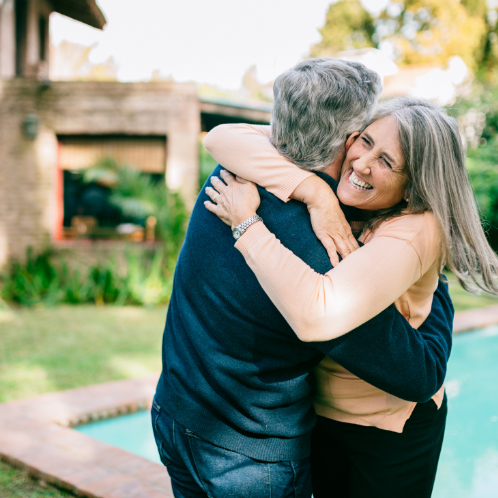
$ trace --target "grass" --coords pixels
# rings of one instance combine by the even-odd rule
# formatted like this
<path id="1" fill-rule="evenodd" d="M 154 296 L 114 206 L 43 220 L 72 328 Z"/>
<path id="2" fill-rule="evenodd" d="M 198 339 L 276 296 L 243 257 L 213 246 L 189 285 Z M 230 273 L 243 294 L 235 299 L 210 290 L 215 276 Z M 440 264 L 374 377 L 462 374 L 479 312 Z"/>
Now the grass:
<path id="1" fill-rule="evenodd" d="M 166 311 L 165 307 L 156 308 L 99 306 L 86 305 L 74 306 L 65 305 L 57 307 L 41 309 L 25 308 L 12 312 L 0 312 L 1 339 L 0 344 L 0 402 L 112 380 L 137 377 L 161 371 L 161 343 Z"/>
<path id="2" fill-rule="evenodd" d="M 31 478 L 21 471 L 13 468 L 3 462 L 0 461 L 0 496 L 3 498 L 68 498 L 75 495 L 44 485 L 36 480 Z"/>
<path id="3" fill-rule="evenodd" d="M 468 309 L 485 307 L 498 304 L 498 297 L 483 293 L 483 294 L 477 296 L 469 294 L 462 288 L 453 274 L 448 272 L 447 275 L 449 282 L 450 293 L 456 311 L 463 311 Z"/>

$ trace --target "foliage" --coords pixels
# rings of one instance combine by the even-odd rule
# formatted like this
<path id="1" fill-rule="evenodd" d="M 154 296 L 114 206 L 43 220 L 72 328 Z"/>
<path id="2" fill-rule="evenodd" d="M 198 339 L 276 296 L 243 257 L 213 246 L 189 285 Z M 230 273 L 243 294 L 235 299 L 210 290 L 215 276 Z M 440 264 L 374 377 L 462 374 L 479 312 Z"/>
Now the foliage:
<path id="1" fill-rule="evenodd" d="M 487 233 L 488 239 L 494 248 L 498 248 L 498 89 L 491 84 L 475 80 L 467 94 L 459 98 L 450 111 L 459 119 L 463 131 L 469 145 L 467 156 L 467 167 L 484 227 Z"/>
<path id="2" fill-rule="evenodd" d="M 450 295 L 456 312 L 472 309 L 498 305 L 498 297 L 485 293 L 484 292 L 478 295 L 474 295 L 469 293 L 463 289 L 458 280 L 450 271 L 445 271 L 448 281 Z"/>
<path id="3" fill-rule="evenodd" d="M 101 157 L 94 166 L 84 171 L 83 180 L 88 183 L 95 182 L 103 184 L 112 188 L 112 192 L 109 199 L 110 203 L 120 209 L 124 215 L 131 217 L 142 223 L 148 216 L 153 216 L 157 219 L 156 234 L 159 239 L 165 241 L 168 251 L 173 254 L 177 254 L 184 239 L 188 215 L 180 194 L 168 192 L 166 185 L 162 182 L 157 183 L 148 175 L 143 173 L 136 169 L 118 164 L 113 157 Z"/>
<path id="4" fill-rule="evenodd" d="M 367 10 L 362 5 L 360 0 L 339 0 L 330 6 L 326 16 L 325 25 L 319 30 L 322 37 L 321 42 L 312 47 L 310 55 L 313 57 L 330 57 L 340 51 L 368 47 L 373 47 L 377 45 L 373 40 L 373 36 L 375 31 L 374 20 Z"/>
<path id="5" fill-rule="evenodd" d="M 13 261 L 0 280 L 0 294 L 3 299 L 24 306 L 50 306 L 63 303 L 76 304 L 89 303 L 122 305 L 126 304 L 153 305 L 167 303 L 171 294 L 174 266 L 176 257 L 168 257 L 163 247 L 153 249 L 143 248 L 130 248 L 126 251 L 122 262 L 117 256 L 100 263 L 85 265 L 70 265 L 66 259 L 49 248 L 35 256 L 29 249 L 25 262 Z"/>
<path id="6" fill-rule="evenodd" d="M 95 64 L 90 61 L 90 54 L 96 46 L 95 44 L 89 47 L 64 40 L 57 46 L 52 45 L 50 51 L 50 58 L 51 74 L 54 80 L 73 80 L 96 81 L 117 81 L 118 67 L 115 60 L 112 56 L 100 63 Z"/>
<path id="7" fill-rule="evenodd" d="M 210 175 L 217 165 L 217 163 L 215 160 L 204 147 L 201 139 L 199 143 L 199 184 L 200 182 L 199 188 L 201 189 Z"/>
<path id="8" fill-rule="evenodd" d="M 452 56 L 461 56 L 472 70 L 480 74 L 488 74 L 494 71 L 498 64 L 497 25 L 498 13 L 494 4 L 485 0 L 407 0 L 392 2 L 377 16 L 372 17 L 358 0 L 340 0 L 330 6 L 324 26 L 320 31 L 323 40 L 311 49 L 311 57 L 332 56 L 339 51 L 356 48 L 379 47 L 388 44 L 394 51 L 397 61 L 406 64 L 433 63 L 445 65 Z"/>
<path id="9" fill-rule="evenodd" d="M 400 9 L 385 9 L 379 21 L 379 28 L 384 27 L 386 34 L 383 38 L 388 38 L 393 45 L 399 60 L 407 64 L 431 63 L 444 64 L 453 56 L 460 56 L 472 70 L 477 70 L 478 61 L 482 35 L 485 31 L 485 20 L 479 16 L 471 16 L 462 4 L 454 0 L 406 0 Z"/>
<path id="10" fill-rule="evenodd" d="M 483 221 L 484 221 L 488 230 L 495 231 L 498 227 L 498 136 L 495 135 L 485 146 L 481 146 L 469 150 L 468 157 L 467 166 Z"/>
<path id="11" fill-rule="evenodd" d="M 273 85 L 262 85 L 258 78 L 256 65 L 251 65 L 243 75 L 241 92 L 244 98 L 266 102 L 273 102 Z"/>

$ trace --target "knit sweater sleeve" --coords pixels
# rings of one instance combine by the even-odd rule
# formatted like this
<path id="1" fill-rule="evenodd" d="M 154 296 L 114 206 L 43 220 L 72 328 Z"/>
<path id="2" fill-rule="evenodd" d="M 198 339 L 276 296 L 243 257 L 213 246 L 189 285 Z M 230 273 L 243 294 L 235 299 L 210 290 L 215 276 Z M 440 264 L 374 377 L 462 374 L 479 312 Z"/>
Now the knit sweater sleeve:
<path id="1" fill-rule="evenodd" d="M 291 194 L 301 182 L 313 174 L 313 173 L 301 169 L 280 154 L 270 142 L 270 126 L 260 126 L 245 124 L 224 124 L 216 127 L 204 137 L 204 146 L 217 162 L 232 173 L 261 186 L 286 203 Z"/>

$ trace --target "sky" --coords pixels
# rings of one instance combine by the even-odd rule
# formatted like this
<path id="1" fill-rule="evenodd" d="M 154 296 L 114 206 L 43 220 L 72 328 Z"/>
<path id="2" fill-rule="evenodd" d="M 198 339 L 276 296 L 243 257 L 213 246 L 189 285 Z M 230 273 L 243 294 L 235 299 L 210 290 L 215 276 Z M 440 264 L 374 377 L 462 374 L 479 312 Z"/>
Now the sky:
<path id="1" fill-rule="evenodd" d="M 96 45 L 90 53 L 90 62 L 99 63 L 113 57 L 119 68 L 118 77 L 120 81 L 148 81 L 156 69 L 165 77 L 171 76 L 177 82 L 192 81 L 216 86 L 222 89 L 240 89 L 243 75 L 249 67 L 255 64 L 259 81 L 264 84 L 304 58 L 312 45 L 320 40 L 319 29 L 324 23 L 330 0 L 100 0 L 96 0 L 108 22 L 103 31 L 95 29 L 56 13 L 52 14 L 50 26 L 52 44 L 57 46 L 64 40 L 88 46 Z M 362 0 L 366 8 L 374 12 L 383 8 L 388 0 Z"/>

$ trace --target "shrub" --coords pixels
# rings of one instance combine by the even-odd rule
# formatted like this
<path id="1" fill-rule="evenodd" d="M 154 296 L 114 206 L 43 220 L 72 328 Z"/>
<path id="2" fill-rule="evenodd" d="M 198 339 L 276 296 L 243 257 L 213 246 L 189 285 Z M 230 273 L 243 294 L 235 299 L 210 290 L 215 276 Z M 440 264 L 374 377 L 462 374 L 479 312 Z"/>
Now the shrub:
<path id="1" fill-rule="evenodd" d="M 119 264 L 117 255 L 104 262 L 83 266 L 69 263 L 68 259 L 58 254 L 52 249 L 47 249 L 36 255 L 29 249 L 25 262 L 13 261 L 0 280 L 0 294 L 3 299 L 23 306 L 90 303 L 122 305 L 126 304 L 145 305 L 156 305 L 168 302 L 171 295 L 175 258 L 169 257 L 163 247 L 153 249 L 129 250 L 125 252 L 124 263 Z"/>
<path id="2" fill-rule="evenodd" d="M 216 168 L 217 164 L 215 160 L 204 147 L 201 139 L 199 143 L 199 189 L 201 189 L 214 169 Z"/>

